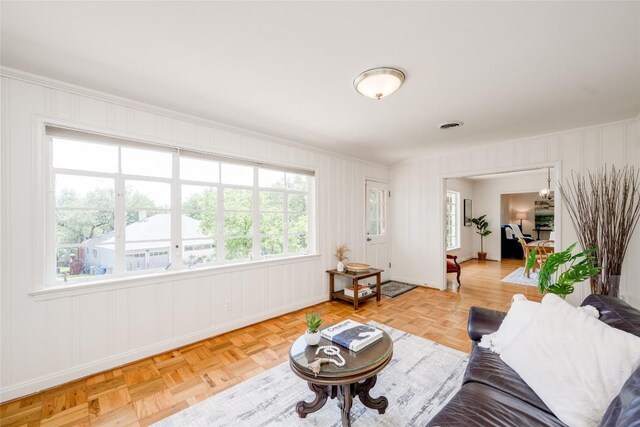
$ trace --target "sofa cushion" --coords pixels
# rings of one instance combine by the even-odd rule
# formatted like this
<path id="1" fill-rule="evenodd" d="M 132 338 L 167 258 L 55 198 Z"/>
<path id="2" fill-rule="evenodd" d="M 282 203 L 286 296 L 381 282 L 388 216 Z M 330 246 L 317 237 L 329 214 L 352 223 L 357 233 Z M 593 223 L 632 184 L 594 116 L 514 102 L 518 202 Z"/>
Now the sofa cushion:
<path id="1" fill-rule="evenodd" d="M 590 295 L 583 301 L 582 306 L 589 305 L 594 306 L 599 312 L 601 321 L 613 327 L 640 337 L 640 310 L 633 308 L 625 302 L 617 298 L 603 295 Z"/>
<path id="2" fill-rule="evenodd" d="M 640 426 L 640 369 L 637 369 L 631 377 L 627 380 L 618 396 L 611 402 L 605 414 L 601 423 L 601 427 L 636 427 Z"/>
<path id="3" fill-rule="evenodd" d="M 478 383 L 472 382 L 463 385 L 460 390 L 447 404 L 427 425 L 432 427 L 441 426 L 458 426 L 462 427 L 479 426 L 505 427 L 522 426 L 566 426 L 551 414 L 541 410 L 492 387 Z"/>
<path id="4" fill-rule="evenodd" d="M 500 356 L 487 349 L 482 348 L 474 344 L 463 380 L 463 384 L 471 382 L 481 383 L 494 388 L 536 407 L 546 412 L 551 413 L 551 411 L 517 373 L 501 360 Z"/>

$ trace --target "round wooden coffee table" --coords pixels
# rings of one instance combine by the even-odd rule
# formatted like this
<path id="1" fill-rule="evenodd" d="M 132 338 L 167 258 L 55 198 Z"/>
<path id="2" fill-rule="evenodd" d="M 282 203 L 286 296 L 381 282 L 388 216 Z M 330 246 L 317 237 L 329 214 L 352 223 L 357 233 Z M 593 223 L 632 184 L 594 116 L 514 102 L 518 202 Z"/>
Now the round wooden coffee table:
<path id="1" fill-rule="evenodd" d="M 383 332 L 383 338 L 366 348 L 356 352 L 337 346 L 346 363 L 342 368 L 332 364 L 323 364 L 320 373 L 316 376 L 307 366 L 318 357 L 338 359 L 336 356 L 326 356 L 321 350 L 317 357 L 315 352 L 319 346 L 332 345 L 330 341 L 322 339 L 317 346 L 307 346 L 303 336 L 299 338 L 293 343 L 290 352 L 290 367 L 296 375 L 308 382 L 309 387 L 315 394 L 315 399 L 311 402 L 300 401 L 296 406 L 296 411 L 301 418 L 305 418 L 307 414 L 317 411 L 323 407 L 329 398 L 338 398 L 338 405 L 341 410 L 343 426 L 350 426 L 350 413 L 353 397 L 358 396 L 361 402 L 367 407 L 378 410 L 379 414 L 384 414 L 389 402 L 384 396 L 372 398 L 369 393 L 376 383 L 378 374 L 391 360 L 393 352 L 393 343 L 389 335 Z"/>

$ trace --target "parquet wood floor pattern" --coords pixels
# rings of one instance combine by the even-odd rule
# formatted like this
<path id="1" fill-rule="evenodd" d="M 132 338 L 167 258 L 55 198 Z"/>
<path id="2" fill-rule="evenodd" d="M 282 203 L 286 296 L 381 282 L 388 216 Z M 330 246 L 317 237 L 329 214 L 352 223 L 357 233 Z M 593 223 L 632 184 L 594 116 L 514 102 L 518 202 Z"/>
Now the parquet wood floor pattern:
<path id="1" fill-rule="evenodd" d="M 319 311 L 326 323 L 335 322 L 348 317 L 361 322 L 373 320 L 466 352 L 470 350 L 466 327 L 468 309 L 473 305 L 506 311 L 513 293 L 524 293 L 529 299 L 540 300 L 536 287 L 500 283 L 500 279 L 522 265 L 522 261 L 506 260 L 500 263 L 491 261 L 481 262 L 471 260 L 462 264 L 462 286 L 459 292 L 435 290 L 421 287 L 393 299 L 384 299 L 378 303 L 373 300 L 364 303 L 356 313 L 350 305 L 342 301 L 327 302 L 205 340 L 13 401 L 0 405 L 0 425 L 7 427 L 22 426 L 146 426 L 171 415 L 287 360 L 290 344 L 304 332 L 303 314 L 310 311 Z"/>

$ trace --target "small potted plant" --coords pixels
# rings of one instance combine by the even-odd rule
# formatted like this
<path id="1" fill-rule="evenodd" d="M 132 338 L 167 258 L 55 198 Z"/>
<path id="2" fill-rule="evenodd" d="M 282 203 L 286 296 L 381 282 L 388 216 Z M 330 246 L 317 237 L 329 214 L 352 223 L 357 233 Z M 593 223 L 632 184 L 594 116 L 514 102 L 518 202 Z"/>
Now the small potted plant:
<path id="1" fill-rule="evenodd" d="M 472 219 L 472 223 L 475 225 L 477 230 L 476 233 L 480 235 L 481 241 L 481 251 L 477 253 L 478 257 L 478 260 L 482 261 L 486 260 L 487 254 L 483 248 L 483 239 L 487 236 L 493 232 L 488 230 L 489 224 L 487 220 L 485 219 L 486 215 L 482 215 L 482 216 Z"/>
<path id="2" fill-rule="evenodd" d="M 319 342 L 321 337 L 319 329 L 322 323 L 322 320 L 319 313 L 307 313 L 306 316 L 307 329 L 304 336 L 307 343 L 307 345 L 317 345 Z"/>
<path id="3" fill-rule="evenodd" d="M 563 298 L 563 299 L 574 291 L 574 284 L 591 278 L 595 276 L 600 272 L 600 268 L 594 265 L 596 261 L 594 254 L 598 250 L 595 248 L 589 249 L 573 255 L 572 252 L 577 243 L 574 243 L 566 249 L 549 255 L 539 271 L 538 276 L 538 288 L 540 293 L 553 293 Z M 537 254 L 537 247 L 530 251 L 527 260 L 526 268 L 530 269 L 535 265 Z M 558 269 L 568 263 L 563 272 L 558 274 Z"/>
<path id="4" fill-rule="evenodd" d="M 335 256 L 338 260 L 337 266 L 336 268 L 338 272 L 344 272 L 345 267 L 344 265 L 344 261 L 347 261 L 346 253 L 350 251 L 346 244 L 341 244 L 336 250 Z"/>

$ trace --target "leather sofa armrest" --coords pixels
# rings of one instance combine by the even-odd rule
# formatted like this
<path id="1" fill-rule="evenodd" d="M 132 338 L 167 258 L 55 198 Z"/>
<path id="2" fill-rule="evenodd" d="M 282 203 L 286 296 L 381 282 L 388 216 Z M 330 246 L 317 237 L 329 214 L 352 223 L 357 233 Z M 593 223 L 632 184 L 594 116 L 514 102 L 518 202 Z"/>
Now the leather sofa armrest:
<path id="1" fill-rule="evenodd" d="M 470 308 L 468 320 L 468 334 L 471 340 L 476 341 L 480 341 L 483 335 L 492 333 L 497 331 L 504 318 L 506 313 L 476 306 Z"/>

